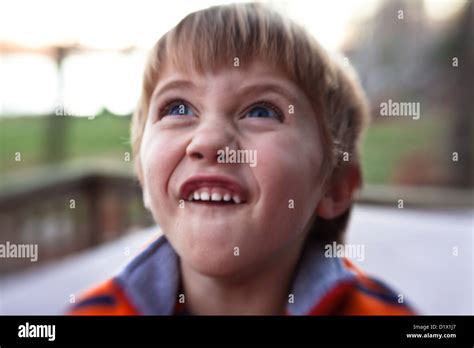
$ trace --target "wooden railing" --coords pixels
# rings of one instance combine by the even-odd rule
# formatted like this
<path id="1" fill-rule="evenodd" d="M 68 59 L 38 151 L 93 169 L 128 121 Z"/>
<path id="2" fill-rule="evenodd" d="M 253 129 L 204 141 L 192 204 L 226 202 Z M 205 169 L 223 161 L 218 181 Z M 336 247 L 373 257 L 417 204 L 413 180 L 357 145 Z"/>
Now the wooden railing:
<path id="1" fill-rule="evenodd" d="M 76 168 L 51 168 L 27 179 L 21 178 L 10 183 L 3 183 L 0 193 L 0 245 L 38 245 L 38 260 L 34 263 L 28 258 L 9 257 L 0 259 L 0 273 L 14 271 L 34 264 L 43 263 L 116 238 L 136 228 L 142 228 L 153 224 L 151 216 L 143 207 L 141 189 L 130 171 L 102 167 Z"/>

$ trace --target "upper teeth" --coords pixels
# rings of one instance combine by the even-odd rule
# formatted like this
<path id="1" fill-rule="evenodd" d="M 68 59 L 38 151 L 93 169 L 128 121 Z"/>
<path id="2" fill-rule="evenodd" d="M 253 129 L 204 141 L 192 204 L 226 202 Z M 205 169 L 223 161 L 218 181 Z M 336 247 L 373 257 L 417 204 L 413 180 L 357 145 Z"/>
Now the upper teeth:
<path id="1" fill-rule="evenodd" d="M 213 191 L 211 195 L 211 189 L 201 188 L 189 194 L 188 199 L 190 201 L 194 200 L 209 201 L 209 200 L 214 201 L 224 201 L 228 202 L 232 199 L 234 203 L 239 204 L 243 201 L 238 194 L 232 194 L 229 192 L 219 192 Z"/>

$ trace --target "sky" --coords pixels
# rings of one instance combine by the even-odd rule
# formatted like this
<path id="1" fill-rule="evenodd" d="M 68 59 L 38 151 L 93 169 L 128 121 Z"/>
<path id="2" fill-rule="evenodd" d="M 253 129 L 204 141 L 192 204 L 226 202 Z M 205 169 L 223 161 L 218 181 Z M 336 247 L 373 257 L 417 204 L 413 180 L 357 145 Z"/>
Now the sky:
<path id="1" fill-rule="evenodd" d="M 51 45 L 78 43 L 91 49 L 87 54 L 72 54 L 65 61 L 61 97 L 63 102 L 59 103 L 57 70 L 53 61 L 42 55 L 2 54 L 0 62 L 0 114 L 44 113 L 64 108 L 72 114 L 93 114 L 105 107 L 118 114 L 125 114 L 132 111 L 137 101 L 141 82 L 141 74 L 147 52 L 160 37 L 188 13 L 207 7 L 237 1 L 185 0 L 161 1 L 135 0 L 0 0 L 0 42 L 7 42 L 26 47 L 35 48 Z M 304 25 L 328 50 L 337 51 L 353 25 L 373 15 L 380 4 L 381 0 L 306 0 L 268 1 L 275 7 Z M 425 8 L 432 19 L 443 20 L 460 8 L 465 0 L 425 0 Z M 135 46 L 135 51 L 124 54 L 116 50 Z"/>

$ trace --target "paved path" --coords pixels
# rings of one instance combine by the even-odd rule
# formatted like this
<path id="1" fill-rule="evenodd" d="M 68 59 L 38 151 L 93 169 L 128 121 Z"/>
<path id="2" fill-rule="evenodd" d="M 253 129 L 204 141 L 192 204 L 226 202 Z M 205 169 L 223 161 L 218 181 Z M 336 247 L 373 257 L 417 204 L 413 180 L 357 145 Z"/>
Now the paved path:
<path id="1" fill-rule="evenodd" d="M 353 221 L 348 234 L 348 243 L 361 243 L 365 245 L 365 260 L 358 263 L 365 271 L 375 275 L 399 291 L 423 314 L 473 314 L 474 292 L 474 260 L 473 255 L 474 210 L 454 211 L 432 211 L 380 208 L 362 206 L 356 208 Z M 458 256 L 453 255 L 454 247 L 458 247 Z"/>
<path id="2" fill-rule="evenodd" d="M 377 276 L 396 289 L 423 314 L 473 314 L 473 263 L 473 238 L 474 220 L 472 210 L 451 211 L 399 210 L 394 208 L 367 206 L 356 206 L 351 223 L 347 243 L 364 245 L 364 257 L 362 261 L 354 260 L 366 271 Z M 135 233 L 103 246 L 74 255 L 57 262 L 40 266 L 34 269 L 0 279 L 0 314 L 60 314 L 67 308 L 71 295 L 77 294 L 92 284 L 113 275 L 131 259 L 157 231 L 153 229 Z M 458 247 L 458 256 L 453 255 L 453 247 Z"/>

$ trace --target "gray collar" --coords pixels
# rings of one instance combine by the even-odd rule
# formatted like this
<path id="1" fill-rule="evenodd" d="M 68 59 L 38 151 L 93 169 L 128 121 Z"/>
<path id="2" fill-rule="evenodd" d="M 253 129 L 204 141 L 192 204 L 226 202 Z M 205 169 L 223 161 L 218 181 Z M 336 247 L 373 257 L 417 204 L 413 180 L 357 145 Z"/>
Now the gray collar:
<path id="1" fill-rule="evenodd" d="M 151 244 L 140 254 L 120 273 L 114 279 L 120 286 L 129 300 L 142 315 L 173 315 L 177 299 L 180 283 L 179 258 L 165 237 L 161 236 Z M 324 252 L 318 244 L 309 240 L 304 249 L 292 287 L 293 300 L 288 305 L 287 310 L 290 315 L 305 315 L 315 308 L 322 298 L 338 285 L 344 282 L 353 280 L 356 276 L 344 267 L 340 259 L 336 258 L 328 258 L 324 256 Z"/>
<path id="2" fill-rule="evenodd" d="M 179 285 L 179 260 L 177 255 L 165 237 L 161 236 L 151 244 L 140 254 L 114 279 L 121 287 L 127 297 L 141 314 L 148 315 L 169 315 L 173 314 L 177 298 L 177 293 Z"/>
<path id="3" fill-rule="evenodd" d="M 324 252 L 324 248 L 314 240 L 308 239 L 304 248 L 292 286 L 292 293 L 294 296 L 294 303 L 289 303 L 287 309 L 289 315 L 305 315 L 315 308 L 329 292 L 340 284 L 352 281 L 356 278 L 355 274 L 342 265 L 341 258 L 325 257 Z"/>

